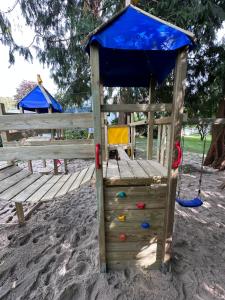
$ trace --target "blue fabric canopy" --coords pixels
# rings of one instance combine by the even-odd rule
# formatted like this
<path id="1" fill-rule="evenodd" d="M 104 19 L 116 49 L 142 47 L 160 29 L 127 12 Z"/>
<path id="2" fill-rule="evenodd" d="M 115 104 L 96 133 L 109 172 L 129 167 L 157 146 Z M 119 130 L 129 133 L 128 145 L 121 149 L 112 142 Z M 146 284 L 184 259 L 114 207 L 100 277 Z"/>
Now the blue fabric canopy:
<path id="1" fill-rule="evenodd" d="M 40 86 L 37 85 L 34 89 L 18 102 L 18 108 L 23 108 L 24 110 L 33 111 L 38 110 L 39 113 L 47 113 L 49 108 L 52 107 L 52 111 L 55 112 L 61 112 L 63 111 L 62 107 L 59 102 L 57 102 L 47 90 L 43 87 L 42 88 L 47 95 L 51 103 L 49 103 L 40 87 Z"/>
<path id="2" fill-rule="evenodd" d="M 95 42 L 99 43 L 100 55 L 100 74 L 101 80 L 105 86 L 139 86 L 148 87 L 151 76 L 155 78 L 158 83 L 162 83 L 175 66 L 177 51 L 181 48 L 185 46 L 193 47 L 193 42 L 190 36 L 182 31 L 150 16 L 138 9 L 132 6 L 128 6 L 123 12 L 105 26 L 101 28 L 94 34 L 89 39 L 86 51 L 89 52 L 91 44 Z"/>

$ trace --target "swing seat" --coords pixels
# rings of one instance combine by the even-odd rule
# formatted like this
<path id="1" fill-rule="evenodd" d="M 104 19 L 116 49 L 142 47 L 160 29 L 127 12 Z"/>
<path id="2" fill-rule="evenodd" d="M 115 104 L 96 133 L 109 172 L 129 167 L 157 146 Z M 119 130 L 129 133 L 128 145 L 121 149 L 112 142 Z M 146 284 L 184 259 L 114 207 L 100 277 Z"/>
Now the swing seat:
<path id="1" fill-rule="evenodd" d="M 196 198 L 188 200 L 179 198 L 176 198 L 176 202 L 180 204 L 181 206 L 186 207 L 198 207 L 202 205 L 203 204 L 203 200 L 202 202 L 201 198 L 197 197 Z"/>

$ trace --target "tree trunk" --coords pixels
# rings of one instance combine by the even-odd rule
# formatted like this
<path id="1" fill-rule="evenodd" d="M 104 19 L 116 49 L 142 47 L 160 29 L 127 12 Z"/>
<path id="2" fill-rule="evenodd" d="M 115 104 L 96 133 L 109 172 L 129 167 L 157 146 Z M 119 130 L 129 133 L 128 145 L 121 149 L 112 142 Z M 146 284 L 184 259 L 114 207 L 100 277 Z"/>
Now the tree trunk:
<path id="1" fill-rule="evenodd" d="M 205 159 L 204 164 L 206 166 L 212 166 L 212 167 L 220 170 L 224 170 L 225 168 L 225 126 L 223 125 L 212 125 L 212 139 L 211 144 Z M 218 109 L 217 118 L 225 118 L 225 97 L 221 102 Z"/>

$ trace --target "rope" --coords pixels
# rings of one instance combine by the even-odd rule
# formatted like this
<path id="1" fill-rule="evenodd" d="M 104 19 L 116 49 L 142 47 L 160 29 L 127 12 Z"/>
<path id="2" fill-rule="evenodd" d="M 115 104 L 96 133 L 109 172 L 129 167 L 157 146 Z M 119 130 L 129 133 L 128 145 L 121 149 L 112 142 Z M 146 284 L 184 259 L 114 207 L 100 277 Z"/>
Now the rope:
<path id="1" fill-rule="evenodd" d="M 184 152 L 184 131 L 183 129 L 183 134 L 181 139 L 182 143 L 182 157 L 180 166 L 178 172 L 178 188 L 177 197 L 180 198 L 181 187 L 182 183 L 182 179 L 181 172 L 183 175 L 183 160 L 184 154 L 183 156 Z"/>
<path id="2" fill-rule="evenodd" d="M 206 141 L 206 135 L 204 138 L 203 150 L 202 157 L 201 167 L 199 181 L 198 197 L 200 197 L 201 193 L 202 178 L 203 174 L 203 167 L 205 155 Z"/>

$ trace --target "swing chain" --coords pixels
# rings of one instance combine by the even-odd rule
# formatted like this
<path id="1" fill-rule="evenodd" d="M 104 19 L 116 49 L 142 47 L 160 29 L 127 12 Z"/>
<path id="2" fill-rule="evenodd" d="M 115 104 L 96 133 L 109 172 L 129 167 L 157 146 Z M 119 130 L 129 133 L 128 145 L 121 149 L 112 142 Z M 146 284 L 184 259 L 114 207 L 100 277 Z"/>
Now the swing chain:
<path id="1" fill-rule="evenodd" d="M 201 167 L 199 181 L 198 197 L 200 197 L 201 193 L 202 180 L 203 172 L 203 168 L 205 156 L 206 140 L 206 134 L 204 138 L 203 149 L 202 158 Z"/>

